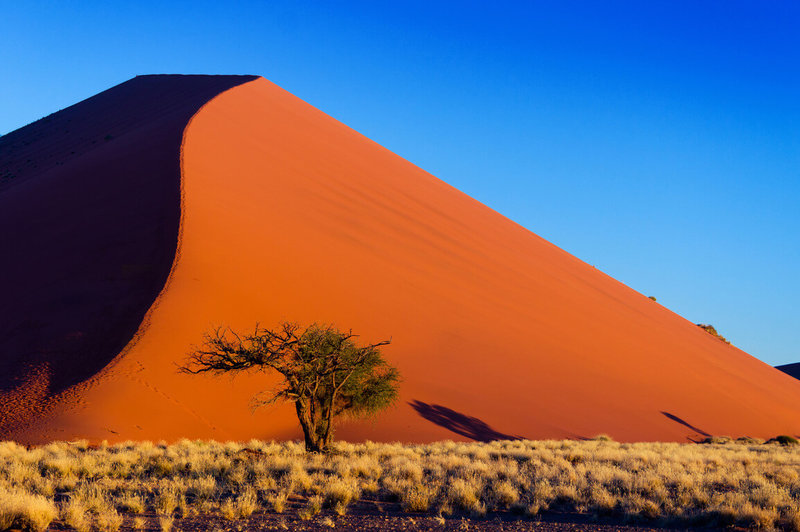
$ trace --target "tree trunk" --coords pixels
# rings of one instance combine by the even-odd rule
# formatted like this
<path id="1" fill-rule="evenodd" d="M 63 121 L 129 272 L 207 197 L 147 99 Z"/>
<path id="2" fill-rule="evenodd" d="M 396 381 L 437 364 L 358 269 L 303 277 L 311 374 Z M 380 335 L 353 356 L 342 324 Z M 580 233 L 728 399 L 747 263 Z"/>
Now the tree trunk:
<path id="1" fill-rule="evenodd" d="M 325 452 L 325 444 L 318 435 L 314 425 L 314 421 L 310 418 L 307 405 L 301 400 L 296 400 L 295 403 L 298 419 L 301 425 L 304 435 L 305 446 L 307 452 Z"/>
<path id="2" fill-rule="evenodd" d="M 328 404 L 326 405 L 325 418 L 325 429 L 322 440 L 323 440 L 322 446 L 327 450 L 331 442 L 333 433 L 332 427 L 333 425 L 333 416 L 334 404 L 336 392 L 334 390 L 331 394 Z"/>

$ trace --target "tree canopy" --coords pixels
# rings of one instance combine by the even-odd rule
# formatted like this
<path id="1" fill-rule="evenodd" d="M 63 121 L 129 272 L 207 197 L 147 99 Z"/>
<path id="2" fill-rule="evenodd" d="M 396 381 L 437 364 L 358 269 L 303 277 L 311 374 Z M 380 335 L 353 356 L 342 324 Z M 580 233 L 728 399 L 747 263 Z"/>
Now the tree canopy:
<path id="1" fill-rule="evenodd" d="M 327 452 L 332 441 L 334 419 L 341 416 L 364 416 L 374 414 L 396 402 L 400 373 L 384 360 L 380 348 L 389 344 L 390 339 L 358 347 L 353 331 L 343 332 L 334 327 L 314 324 L 304 329 L 297 323 L 283 322 L 274 331 L 257 325 L 252 333 L 240 334 L 228 328 L 217 328 L 206 334 L 202 345 L 190 353 L 187 364 L 180 369 L 184 372 L 194 374 L 210 372 L 216 374 L 249 370 L 276 371 L 283 377 L 277 388 L 264 392 L 255 398 L 256 406 L 284 400 L 293 401 L 304 436 L 307 451 Z"/>

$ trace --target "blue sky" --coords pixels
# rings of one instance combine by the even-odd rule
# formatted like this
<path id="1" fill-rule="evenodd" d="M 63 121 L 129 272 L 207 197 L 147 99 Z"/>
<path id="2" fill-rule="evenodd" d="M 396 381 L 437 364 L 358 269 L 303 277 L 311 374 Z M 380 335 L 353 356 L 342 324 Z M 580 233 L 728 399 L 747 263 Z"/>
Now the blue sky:
<path id="1" fill-rule="evenodd" d="M 800 3 L 787 1 L 507 2 L 301 2 L 79 2 L 0 2 L 3 35 L 0 55 L 0 133 L 6 133 L 141 73 L 237 73 L 262 75 L 466 193 L 692 321 L 712 323 L 736 345 L 771 364 L 800 361 L 797 337 L 800 327 L 800 85 Z"/>

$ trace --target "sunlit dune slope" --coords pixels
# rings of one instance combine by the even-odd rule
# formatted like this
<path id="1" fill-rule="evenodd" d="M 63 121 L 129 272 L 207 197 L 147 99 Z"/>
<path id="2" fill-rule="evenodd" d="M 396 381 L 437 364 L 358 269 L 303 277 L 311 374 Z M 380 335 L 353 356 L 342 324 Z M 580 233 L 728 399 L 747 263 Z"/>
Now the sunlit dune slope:
<path id="1" fill-rule="evenodd" d="M 359 332 L 364 342 L 392 338 L 384 353 L 404 374 L 399 405 L 373 420 L 344 423 L 337 436 L 346 439 L 403 440 L 590 437 L 602 432 L 623 440 L 688 440 L 714 434 L 763 436 L 800 433 L 800 383 L 731 346 L 472 199 L 265 80 L 259 79 L 232 87 L 206 104 L 192 119 L 183 135 L 181 171 L 182 205 L 178 252 L 169 278 L 134 339 L 114 364 L 58 402 L 9 435 L 27 441 L 80 437 L 98 439 L 257 438 L 298 438 L 300 434 L 290 405 L 250 412 L 248 399 L 274 382 L 267 373 L 231 378 L 185 376 L 176 367 L 208 328 L 220 324 L 242 329 L 288 320 L 331 323 Z"/>

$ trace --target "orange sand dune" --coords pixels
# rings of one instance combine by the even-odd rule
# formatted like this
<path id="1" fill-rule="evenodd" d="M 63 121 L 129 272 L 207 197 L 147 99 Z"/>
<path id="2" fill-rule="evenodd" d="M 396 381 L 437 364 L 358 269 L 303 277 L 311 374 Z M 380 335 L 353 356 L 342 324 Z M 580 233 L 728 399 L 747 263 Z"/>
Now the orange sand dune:
<path id="1" fill-rule="evenodd" d="M 133 335 L 116 333 L 106 341 L 128 341 L 113 361 L 65 387 L 47 386 L 59 377 L 35 364 L 5 385 L 6 400 L 0 420 L 0 436 L 32 442 L 54 439 L 299 438 L 300 434 L 290 405 L 250 412 L 248 398 L 274 381 L 265 373 L 226 378 L 185 376 L 175 369 L 210 326 L 222 324 L 241 329 L 285 320 L 329 322 L 359 332 L 365 342 L 393 338 L 385 353 L 404 375 L 399 404 L 375 420 L 343 423 L 337 435 L 343 439 L 406 440 L 588 437 L 605 432 L 620 440 L 688 440 L 715 434 L 763 436 L 800 433 L 800 382 L 713 337 L 687 321 L 451 187 L 262 78 L 237 82 L 204 105 L 185 127 L 181 149 L 179 241 L 169 277 Z M 68 205 L 93 195 L 94 182 L 65 185 L 61 196 Z M 101 221 L 96 228 L 65 226 L 65 239 L 102 230 Z M 103 196 L 103 209 L 114 213 L 119 197 Z M 78 293 L 95 298 L 93 281 L 88 280 Z M 35 289 L 45 293 L 68 282 L 66 278 Z M 11 263 L 0 266 L 23 278 L 27 272 Z M 0 339 L 0 362 L 12 356 Z M 47 188 L 56 186 L 60 173 L 54 168 Z M 136 158 L 135 153 L 119 152 L 125 164 Z M 0 190 L 0 207 L 4 205 L 11 190 Z M 109 242 L 97 236 L 98 254 Z M 43 320 L 49 319 L 49 309 L 39 306 Z"/>

